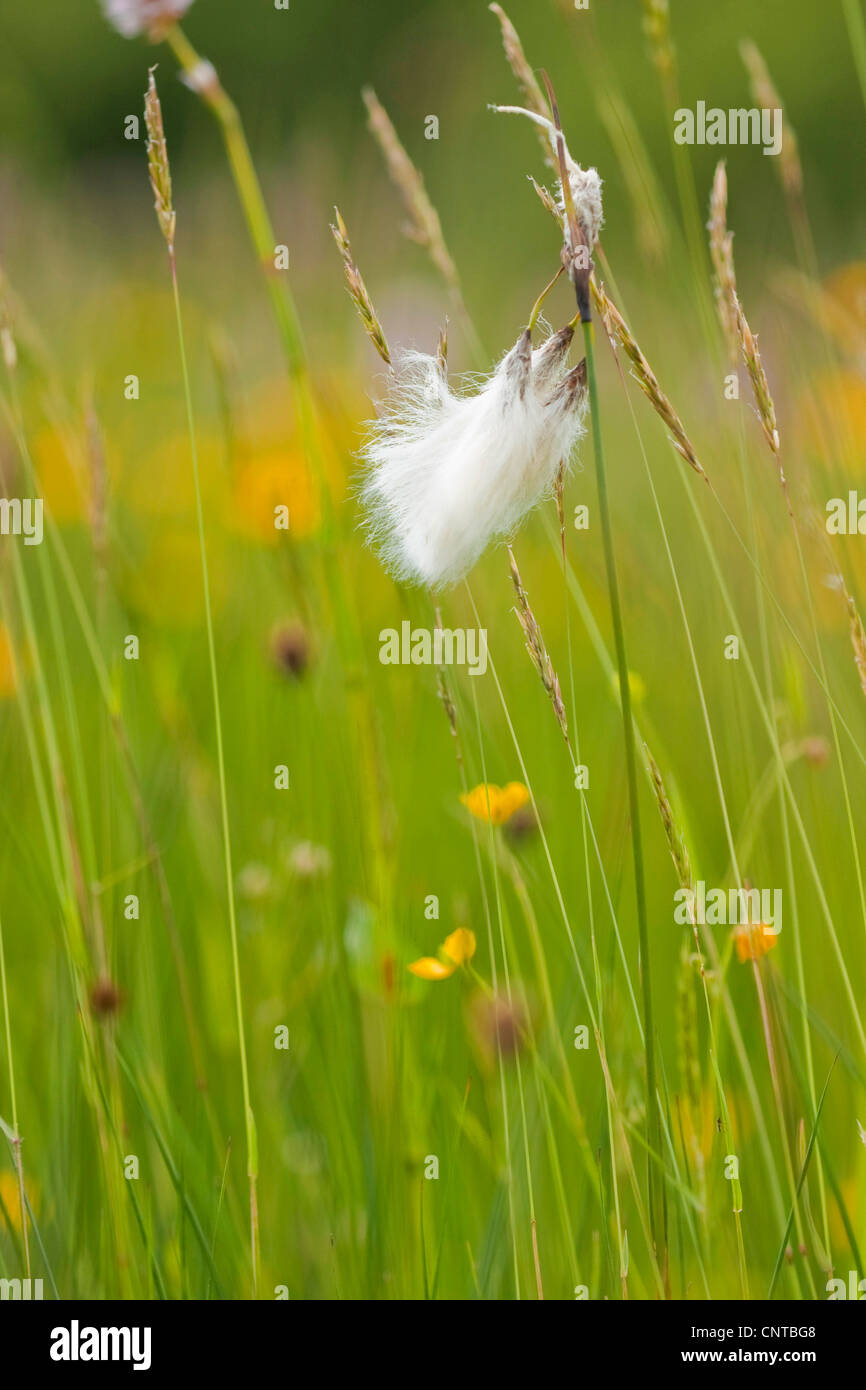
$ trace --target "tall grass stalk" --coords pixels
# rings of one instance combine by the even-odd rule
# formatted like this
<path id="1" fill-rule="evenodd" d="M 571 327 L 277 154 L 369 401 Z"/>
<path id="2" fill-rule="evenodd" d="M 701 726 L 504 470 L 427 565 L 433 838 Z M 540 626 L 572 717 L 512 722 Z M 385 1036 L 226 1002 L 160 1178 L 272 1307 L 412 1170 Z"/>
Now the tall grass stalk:
<path id="1" fill-rule="evenodd" d="M 637 776 L 637 760 L 628 665 L 607 487 L 594 342 L 594 327 L 586 308 L 581 314 L 585 349 L 596 476 L 611 616 L 614 636 L 624 737 L 637 914 L 644 1027 L 648 1140 L 650 1149 L 660 1154 L 662 1148 L 657 1100 L 651 970 Z M 649 1162 L 647 1172 L 650 1220 L 654 1242 L 661 1258 L 664 1240 L 656 1182 Z"/>
<path id="2" fill-rule="evenodd" d="M 27 1211 L 26 1205 L 23 1164 L 21 1150 L 21 1139 L 18 1123 L 18 1113 L 12 1043 L 11 1019 L 8 993 L 2 918 L 0 913 L 0 989 L 2 993 L 5 1038 L 9 1079 L 12 1128 L 14 1136 L 12 1141 L 18 1181 L 20 1218 L 24 1248 L 26 1277 L 30 1279 L 31 1273 Z"/>
<path id="3" fill-rule="evenodd" d="M 232 855 L 220 696 L 195 422 L 175 253 L 175 215 L 172 198 L 171 179 L 160 105 L 152 69 L 145 101 L 145 111 L 148 134 L 148 162 L 158 221 L 166 241 L 193 476 L 212 700 L 214 713 L 225 883 L 231 947 L 233 985 L 244 1110 L 247 1168 L 250 1199 L 250 1231 L 253 1295 L 257 1297 L 259 1273 L 259 1228 L 257 1198 L 258 1157 L 255 1120 L 251 1102 L 245 1030 Z"/>

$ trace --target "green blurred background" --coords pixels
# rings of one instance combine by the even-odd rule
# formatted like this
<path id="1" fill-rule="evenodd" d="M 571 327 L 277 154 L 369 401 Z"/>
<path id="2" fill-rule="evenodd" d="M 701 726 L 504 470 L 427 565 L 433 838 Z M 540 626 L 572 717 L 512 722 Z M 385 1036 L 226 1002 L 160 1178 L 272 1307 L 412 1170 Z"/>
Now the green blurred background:
<path id="1" fill-rule="evenodd" d="M 525 176 L 541 177 L 539 147 L 528 124 L 491 114 L 487 103 L 517 99 L 497 23 L 482 1 L 195 0 L 182 26 L 240 107 L 298 302 L 333 457 L 328 458 L 339 524 L 321 536 L 277 338 L 213 121 L 177 79 L 172 55 L 111 33 L 94 0 L 4 6 L 0 17 L 0 263 L 10 278 L 23 342 L 22 396 L 29 442 L 52 514 L 68 544 L 141 774 L 141 792 L 163 851 L 200 1034 L 204 1079 L 192 1059 L 149 862 L 88 653 L 59 577 L 60 617 L 51 613 L 42 555 L 25 555 L 65 758 L 74 771 L 74 825 L 89 856 L 90 892 L 104 906 L 110 970 L 125 999 L 98 1037 L 124 1142 L 147 1159 L 141 1188 L 156 1257 L 173 1297 L 212 1291 L 145 1118 L 157 1114 L 209 1233 L 217 1221 L 227 1136 L 235 1136 L 217 1259 L 228 1290 L 248 1295 L 243 1129 L 214 771 L 214 735 L 180 372 L 164 248 L 153 215 L 143 144 L 123 138 L 125 118 L 141 112 L 148 65 L 156 59 L 178 211 L 177 251 L 201 452 L 218 645 L 254 1106 L 259 1120 L 264 1283 L 289 1282 L 293 1296 L 422 1297 L 418 1173 L 425 1154 L 463 1149 L 455 1186 L 427 1200 L 430 1242 L 443 1241 L 443 1292 L 512 1297 L 498 1077 L 480 1053 L 468 1006 L 475 983 L 414 981 L 405 969 L 469 922 L 489 981 L 484 893 L 433 672 L 377 662 L 380 629 L 433 615 L 426 597 L 385 577 L 358 532 L 350 478 L 380 368 L 348 304 L 328 223 L 338 202 L 356 255 L 393 343 L 432 349 L 446 313 L 453 314 L 450 363 L 477 368 L 461 323 L 425 253 L 402 236 L 404 213 L 366 124 L 360 89 L 372 83 L 420 169 L 491 365 L 512 341 L 557 263 L 556 236 Z M 672 453 L 643 400 L 637 437 L 607 348 L 598 355 L 631 668 L 638 674 L 639 720 L 671 786 L 696 865 L 709 883 L 731 879 L 717 759 L 746 873 L 762 887 L 797 882 L 808 1003 L 801 999 L 792 919 L 763 978 L 783 1059 L 781 1122 L 751 970 L 722 969 L 742 1032 L 723 1029 L 718 1052 L 745 1171 L 747 1249 L 757 1288 L 769 1279 L 789 1201 L 787 1164 L 811 1113 L 800 1030 L 813 1024 L 814 1072 L 821 1084 L 838 1045 L 845 1045 L 824 1122 L 840 1187 L 863 1240 L 866 1189 L 855 1115 L 864 1116 L 858 1039 L 827 938 L 822 893 L 842 936 L 858 999 L 866 976 L 848 821 L 824 701 L 800 649 L 768 603 L 772 726 L 784 745 L 820 883 L 778 815 L 765 712 L 722 640 L 732 628 L 721 575 L 755 654 L 764 636 L 756 578 L 711 496 Z M 543 818 L 557 879 L 532 828 L 515 849 L 554 981 L 554 1018 L 538 1010 L 541 1065 L 527 1054 L 528 1123 L 549 1296 L 568 1297 L 579 1274 L 598 1296 L 621 1296 L 606 1186 L 600 1204 L 583 1175 L 585 1153 L 629 1193 L 621 1142 L 612 1146 L 597 1056 L 573 1062 L 583 1139 L 554 1083 L 561 1043 L 586 1016 L 559 907 L 563 897 L 588 977 L 594 909 L 610 1064 L 628 1125 L 641 1126 L 643 1054 L 607 908 L 618 914 L 632 983 L 639 975 L 616 690 L 597 661 L 581 617 L 568 610 L 552 507 L 540 508 L 520 532 L 517 550 L 528 589 L 565 689 L 583 757 L 605 879 L 595 858 L 585 873 L 578 802 L 558 729 L 510 611 L 514 599 L 501 547 L 491 548 L 471 580 Z M 572 153 L 606 180 L 604 241 L 621 305 L 681 413 L 722 498 L 810 652 L 802 582 L 774 467 L 765 455 L 743 374 L 739 410 L 725 400 L 708 268 L 685 253 L 666 112 L 635 0 L 506 3 L 531 61 L 555 82 Z M 60 949 L 58 895 L 50 880 L 16 697 L 30 696 L 32 667 L 6 677 L 0 731 L 3 782 L 23 789 L 3 807 L 2 901 L 29 1176 L 62 1292 L 150 1292 L 150 1268 L 78 1064 L 80 1005 Z M 863 103 L 840 3 L 671 0 L 682 103 L 752 106 L 738 43 L 760 45 L 799 137 L 820 276 L 863 258 Z M 808 507 L 842 492 L 863 472 L 866 311 L 833 348 L 778 289 L 796 254 L 776 165 L 756 147 L 689 150 L 702 221 L 718 154 L 727 155 L 739 280 L 772 381 L 795 495 Z M 684 994 L 704 1008 L 670 905 L 675 879 L 648 784 L 642 790 L 658 1021 L 664 1083 L 677 1099 L 690 1082 L 679 1009 Z M 683 1161 L 694 1162 L 713 1292 L 736 1295 L 740 1286 L 703 1013 L 697 1097 Z M 454 677 L 469 782 L 524 776 L 494 681 Z M 648 250 L 608 116 L 611 98 L 627 104 L 656 185 L 667 241 L 656 258 Z M 808 552 L 818 616 L 843 717 L 858 736 L 864 720 L 845 614 L 821 582 L 825 558 Z M 590 617 L 610 644 L 605 577 L 598 530 L 569 534 L 569 557 Z M 110 538 L 105 558 L 93 543 L 88 481 L 88 408 L 94 406 L 106 447 Z M 536 1009 L 541 991 L 520 895 L 505 885 L 507 932 L 518 996 Z M 668 528 L 712 718 L 711 750 L 640 444 L 645 445 Z M 506 1062 L 523 1288 L 533 1288 L 517 1086 Z M 640 1243 L 640 1202 L 624 1197 L 634 1294 L 653 1294 L 648 1251 Z M 273 627 L 302 622 L 309 654 L 299 680 L 273 657 Z M 348 661 L 329 580 L 336 557 L 345 568 L 360 661 Z M 677 1292 L 696 1288 L 687 1219 L 677 1215 Z M 288 485 L 296 518 L 287 544 L 276 545 L 268 511 Z M 849 1258 L 836 1204 L 815 1219 L 835 1256 Z M 115 1076 L 115 1039 L 148 1093 L 150 1111 Z M 299 842 L 324 847 L 328 868 L 299 875 L 290 863 Z M 586 445 L 566 497 L 596 506 Z M 839 542 L 862 610 L 866 569 L 856 541 Z M 464 591 L 442 599 L 446 624 L 476 625 Z M 810 1231 L 812 1265 L 786 1269 L 787 1293 L 824 1273 Z M 861 824 L 866 784 L 847 745 L 853 819 Z M 555 326 L 572 317 L 574 303 L 560 285 L 547 312 Z M 686 490 L 696 487 L 710 534 L 705 555 Z M 143 917 L 132 929 L 122 915 L 124 892 L 140 891 Z M 288 760 L 291 798 L 272 791 L 272 767 Z M 864 289 L 864 267 L 833 288 L 838 301 Z M 273 1025 L 291 1030 L 290 1058 L 274 1054 Z M 122 638 L 142 637 L 140 665 L 122 660 Z M 18 1267 L 12 1234 L 1 1236 L 3 1268 Z M 124 401 L 127 372 L 141 377 L 140 403 Z M 557 1133 L 563 1155 L 563 1187 L 547 1139 Z M 441 894 L 442 921 L 428 921 L 422 905 Z M 439 117 L 439 141 L 424 140 L 425 117 Z"/>
<path id="2" fill-rule="evenodd" d="M 289 12 L 275 11 L 269 0 L 197 0 L 185 19 L 188 37 L 214 63 L 239 105 L 281 229 L 291 246 L 295 287 L 307 325 L 335 313 L 340 290 L 321 262 L 331 254 L 324 228 L 338 200 L 366 263 L 371 254 L 386 256 L 392 274 L 433 281 L 425 262 L 400 236 L 401 213 L 385 182 L 378 154 L 366 131 L 360 88 L 373 84 L 424 175 L 464 281 L 470 307 L 499 339 L 514 323 L 525 272 L 536 263 L 540 213 L 521 173 L 538 168 L 533 134 L 487 112 L 487 102 L 514 100 L 513 82 L 502 60 L 497 23 L 482 0 L 367 0 L 293 0 Z M 122 140 L 123 116 L 139 112 L 151 49 L 141 41 L 121 41 L 105 24 L 95 0 L 45 0 L 37 6 L 4 5 L 0 26 L 0 159 L 2 163 L 2 250 L 28 288 L 49 296 L 59 289 L 53 269 L 71 241 L 105 255 L 150 238 L 139 148 Z M 737 43 L 749 35 L 764 52 L 800 138 L 816 238 L 833 256 L 852 257 L 862 242 L 866 201 L 861 171 L 866 151 L 862 106 L 840 3 L 792 0 L 673 2 L 672 16 L 684 103 L 752 105 Z M 607 250 L 621 260 L 633 235 L 616 159 L 596 109 L 599 80 L 608 71 L 628 100 L 668 201 L 675 197 L 669 152 L 670 126 L 643 40 L 640 0 L 594 0 L 589 11 L 575 11 L 568 0 L 515 0 L 509 9 L 533 64 L 546 63 L 557 88 L 575 157 L 600 169 L 607 183 Z M 215 177 L 224 188 L 219 140 L 206 111 L 177 85 L 169 56 L 157 54 L 181 220 L 192 215 L 197 187 Z M 738 249 L 761 276 L 769 253 L 783 251 L 790 239 L 769 160 L 756 147 L 728 151 Z M 199 220 L 231 289 L 239 215 L 227 190 Z M 35 236 L 20 207 L 43 194 L 64 197 L 61 227 L 56 209 L 41 219 Z M 708 190 L 717 150 L 692 150 L 698 190 Z M 440 120 L 439 142 L 424 140 L 424 117 L 433 112 Z"/>

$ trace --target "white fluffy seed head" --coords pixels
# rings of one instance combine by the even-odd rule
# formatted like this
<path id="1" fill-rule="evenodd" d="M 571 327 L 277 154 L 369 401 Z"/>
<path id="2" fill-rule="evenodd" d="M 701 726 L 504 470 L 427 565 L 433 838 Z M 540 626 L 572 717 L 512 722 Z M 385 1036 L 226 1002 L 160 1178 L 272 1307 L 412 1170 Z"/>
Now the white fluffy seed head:
<path id="1" fill-rule="evenodd" d="M 132 38 L 144 33 L 156 39 L 182 17 L 194 0 L 102 0 L 102 7 L 107 19 L 124 37 Z"/>
<path id="2" fill-rule="evenodd" d="M 566 327 L 533 352 L 528 329 L 502 359 L 493 373 L 466 395 L 452 392 L 435 357 L 410 352 L 399 361 L 389 401 L 380 419 L 373 423 L 361 455 L 368 468 L 360 493 L 368 514 L 368 531 L 387 568 L 400 580 L 438 587 L 456 582 L 472 567 L 491 540 L 510 535 L 524 516 L 551 488 L 559 469 L 584 431 L 585 393 L 581 367 L 568 372 L 565 365 L 574 330 Z"/>
<path id="3" fill-rule="evenodd" d="M 500 113 L 523 115 L 541 127 L 547 135 L 557 167 L 559 163 L 559 141 L 562 141 L 568 180 L 577 218 L 587 247 L 591 253 L 597 242 L 604 223 L 602 196 L 602 181 L 595 167 L 583 169 L 572 157 L 562 135 L 551 121 L 538 113 L 521 107 L 507 106 L 492 106 L 493 110 Z M 558 183 L 557 205 L 563 220 L 566 245 L 573 251 L 577 248 L 571 247 L 571 233 L 565 218 L 565 202 L 561 179 Z"/>
<path id="4" fill-rule="evenodd" d="M 597 242 L 603 225 L 602 180 L 594 167 L 584 170 L 566 155 L 569 184 L 578 222 L 586 244 L 591 253 Z M 565 215 L 565 203 L 560 180 L 557 203 L 564 220 L 566 242 L 571 248 L 571 234 Z"/>

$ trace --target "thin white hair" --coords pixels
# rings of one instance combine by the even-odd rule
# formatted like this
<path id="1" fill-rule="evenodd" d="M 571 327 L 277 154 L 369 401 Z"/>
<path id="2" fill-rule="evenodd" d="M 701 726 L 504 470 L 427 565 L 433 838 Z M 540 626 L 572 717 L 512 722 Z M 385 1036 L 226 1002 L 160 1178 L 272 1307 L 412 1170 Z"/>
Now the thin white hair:
<path id="1" fill-rule="evenodd" d="M 399 361 L 384 414 L 372 424 L 361 454 L 368 468 L 360 492 L 367 511 L 368 535 L 388 568 L 399 579 L 436 588 L 456 582 L 472 567 L 492 539 L 510 536 L 527 512 L 550 490 L 562 463 L 567 462 L 577 439 L 584 433 L 585 395 L 581 368 L 566 371 L 565 363 L 573 332 L 570 327 L 552 335 L 534 352 L 528 329 L 490 375 L 467 394 L 453 393 L 436 358 L 408 351 Z"/>

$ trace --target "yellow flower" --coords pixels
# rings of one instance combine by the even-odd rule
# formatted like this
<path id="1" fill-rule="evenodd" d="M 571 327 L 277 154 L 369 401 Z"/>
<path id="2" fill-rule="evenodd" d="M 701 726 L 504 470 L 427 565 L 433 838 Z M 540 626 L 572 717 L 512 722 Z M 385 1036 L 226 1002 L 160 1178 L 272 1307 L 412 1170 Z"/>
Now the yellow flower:
<path id="1" fill-rule="evenodd" d="M 841 368 L 815 373 L 810 390 L 806 393 L 798 410 L 796 427 L 810 452 L 824 458 L 829 447 L 843 456 L 846 466 L 862 475 L 863 444 L 866 439 L 866 383 L 858 372 Z"/>
<path id="2" fill-rule="evenodd" d="M 32 451 L 40 492 L 47 510 L 59 524 L 87 519 L 90 491 L 90 482 L 81 460 L 73 457 L 60 432 L 46 426 L 41 429 L 33 440 Z"/>
<path id="3" fill-rule="evenodd" d="M 255 455 L 246 460 L 239 468 L 234 487 L 234 503 L 231 520 L 234 529 L 249 538 L 273 546 L 287 530 L 290 537 L 297 539 L 310 535 L 317 529 L 320 518 L 319 500 L 316 482 L 301 452 L 276 450 Z M 278 528 L 275 524 L 280 507 L 288 510 L 288 527 Z"/>
<path id="4" fill-rule="evenodd" d="M 11 643 L 7 629 L 0 623 L 0 700 L 13 698 L 16 692 L 15 668 Z"/>
<path id="5" fill-rule="evenodd" d="M 0 1199 L 13 1228 L 16 1232 L 21 1232 L 21 1214 L 19 1176 L 14 1171 L 2 1170 L 0 1174 Z M 35 1212 L 38 1207 L 38 1194 L 33 1180 L 27 1176 L 25 1180 L 25 1188 L 26 1196 Z M 5 1225 L 0 1211 L 0 1230 Z"/>
<path id="6" fill-rule="evenodd" d="M 458 928 L 448 936 L 440 948 L 440 954 L 446 958 L 442 960 L 432 957 L 423 957 L 409 965 L 408 970 L 419 978 L 431 981 L 443 980 L 450 977 L 458 968 L 472 958 L 476 950 L 476 939 L 473 932 L 465 928 Z"/>
<path id="7" fill-rule="evenodd" d="M 736 928 L 734 934 L 734 941 L 739 961 L 744 964 L 747 960 L 755 960 L 766 954 L 777 945 L 777 934 L 772 927 L 759 923 L 742 925 Z"/>
<path id="8" fill-rule="evenodd" d="M 512 815 L 529 801 L 530 793 L 522 783 L 512 782 L 501 788 L 495 784 L 480 784 L 468 793 L 462 794 L 460 799 L 472 815 L 478 819 L 500 826 L 510 819 Z"/>

